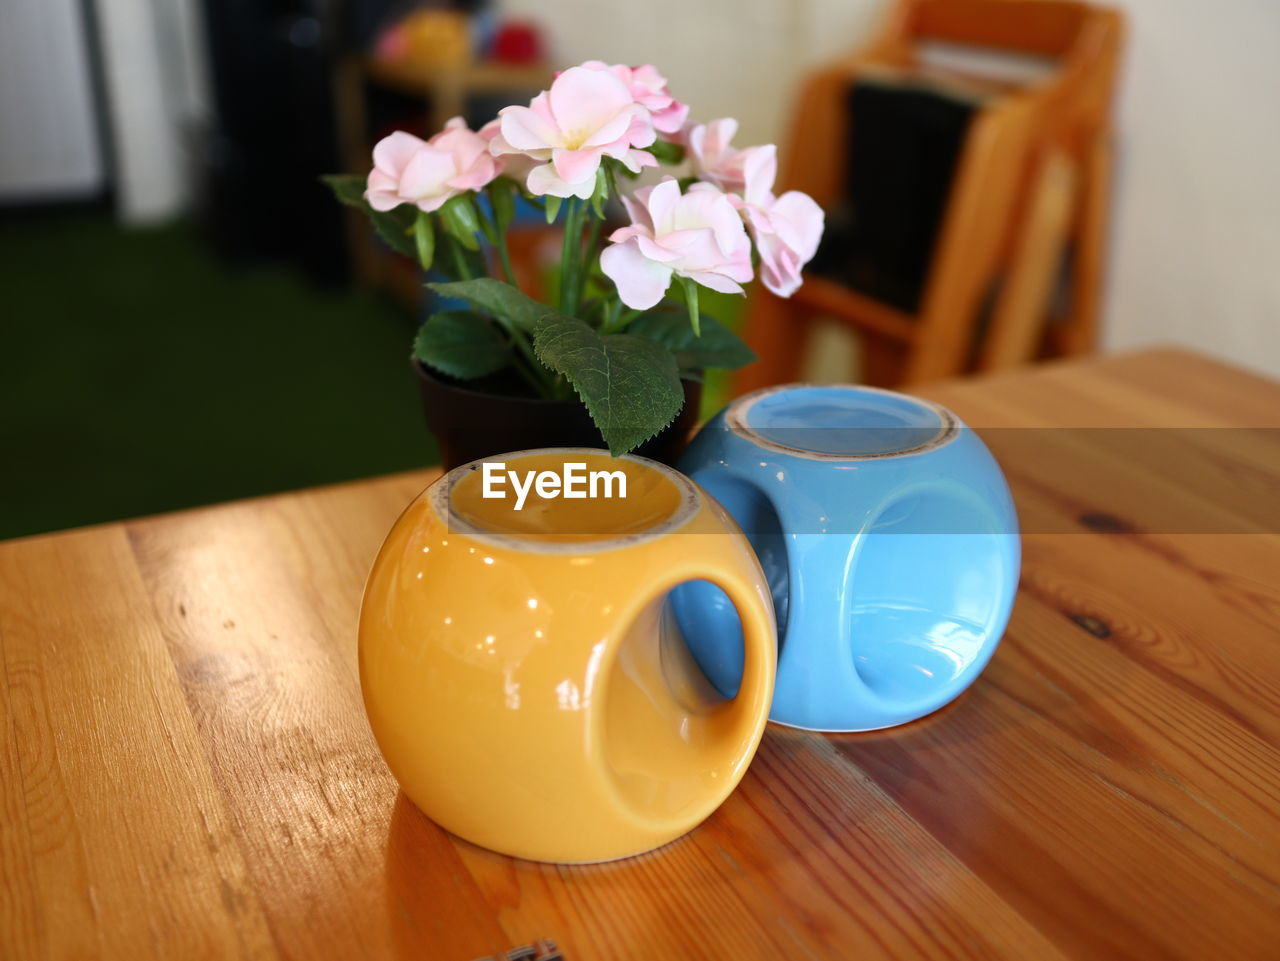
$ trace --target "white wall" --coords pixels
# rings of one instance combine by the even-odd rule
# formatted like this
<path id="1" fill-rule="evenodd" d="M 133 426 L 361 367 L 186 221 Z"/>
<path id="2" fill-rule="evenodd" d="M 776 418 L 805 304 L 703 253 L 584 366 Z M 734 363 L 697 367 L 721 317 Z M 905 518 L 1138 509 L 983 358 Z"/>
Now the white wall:
<path id="1" fill-rule="evenodd" d="M 206 103 L 198 27 L 192 0 L 95 0 L 116 170 L 115 182 L 121 219 L 136 224 L 164 221 L 180 214 L 188 201 L 191 168 L 184 141 L 193 113 Z"/>
<path id="2" fill-rule="evenodd" d="M 92 0 L 102 77 L 92 76 L 81 0 L 5 0 L 0 33 L 0 200 L 72 200 L 98 192 L 106 175 L 98 131 L 98 109 L 105 109 L 113 181 L 120 217 L 131 224 L 167 220 L 182 213 L 188 199 L 191 168 L 184 141 L 193 124 L 209 114 L 209 97 L 197 0 Z M 102 87 L 96 102 L 91 92 L 95 82 Z"/>
<path id="3" fill-rule="evenodd" d="M 1119 113 L 1120 149 L 1114 204 L 1113 248 L 1105 316 L 1105 341 L 1109 349 L 1176 341 L 1280 377 L 1280 4 L 1273 0 L 1234 0 L 1212 4 L 1200 0 L 1122 0 L 1130 16 L 1130 44 Z"/>
<path id="4" fill-rule="evenodd" d="M 92 98 L 85 25 L 77 0 L 5 0 L 0 42 L 0 200 L 7 202 L 31 202 L 93 195 L 102 188 L 105 176 Z"/>
<path id="5" fill-rule="evenodd" d="M 807 67 L 851 48 L 864 34 L 869 16 L 880 9 L 879 0 L 648 0 L 643 4 L 614 0 L 499 0 L 498 7 L 505 14 L 526 18 L 544 26 L 553 62 L 564 65 L 594 59 L 633 64 L 654 63 L 667 75 L 674 94 L 692 105 L 695 120 L 735 115 L 742 122 L 738 140 L 744 145 L 775 140 L 798 78 Z"/>
<path id="6" fill-rule="evenodd" d="M 1104 305 L 1104 347 L 1112 350 L 1175 341 L 1280 377 L 1280 0 L 1111 0 L 1130 14 L 1130 40 L 1119 109 L 1120 135 L 1110 271 Z M 805 69 L 861 43 L 885 7 L 885 0 L 648 0 L 644 5 L 611 0 L 500 0 L 502 10 L 546 24 L 554 59 L 565 64 L 593 58 L 632 63 L 654 62 L 668 74 L 676 94 L 693 104 L 696 117 L 738 116 L 743 144 L 776 140 L 797 79 Z"/>

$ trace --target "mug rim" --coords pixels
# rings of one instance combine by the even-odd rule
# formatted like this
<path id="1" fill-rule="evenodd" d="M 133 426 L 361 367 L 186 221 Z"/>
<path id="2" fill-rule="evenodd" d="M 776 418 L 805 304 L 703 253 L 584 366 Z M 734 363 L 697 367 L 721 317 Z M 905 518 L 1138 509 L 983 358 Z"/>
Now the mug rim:
<path id="1" fill-rule="evenodd" d="M 915 456 L 936 450 L 952 442 L 959 434 L 960 422 L 956 415 L 946 407 L 924 398 L 894 390 L 847 383 L 791 382 L 757 389 L 733 400 L 725 410 L 725 420 L 729 429 L 756 446 L 793 457 L 826 462 L 873 461 Z M 938 417 L 939 425 L 933 436 L 918 444 L 896 450 L 866 453 L 843 453 L 820 451 L 788 445 L 767 437 L 748 423 L 748 415 L 756 403 L 774 394 L 805 389 L 832 389 L 880 395 L 907 401 L 928 410 Z"/>
<path id="2" fill-rule="evenodd" d="M 658 461 L 628 453 L 612 459 L 630 461 L 660 474 L 674 485 L 680 497 L 679 504 L 668 517 L 643 530 L 591 540 L 545 540 L 530 536 L 488 530 L 467 520 L 455 511 L 452 501 L 453 486 L 464 476 L 479 468 L 484 462 L 547 454 L 588 454 L 612 456 L 607 449 L 583 447 L 545 447 L 513 451 L 474 460 L 455 467 L 436 480 L 427 491 L 427 497 L 436 516 L 445 523 L 449 532 L 473 538 L 488 545 L 522 553 L 573 555 L 595 554 L 637 546 L 660 538 L 683 528 L 702 506 L 702 497 L 697 485 L 687 476 Z"/>

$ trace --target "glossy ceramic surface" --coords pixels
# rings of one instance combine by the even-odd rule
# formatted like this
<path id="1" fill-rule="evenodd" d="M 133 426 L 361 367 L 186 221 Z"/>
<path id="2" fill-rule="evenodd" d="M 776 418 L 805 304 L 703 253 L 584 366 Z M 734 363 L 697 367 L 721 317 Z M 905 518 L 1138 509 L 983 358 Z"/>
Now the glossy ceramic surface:
<path id="1" fill-rule="evenodd" d="M 677 838 L 710 815 L 737 785 L 758 745 L 768 713 L 775 672 L 776 638 L 768 588 L 752 550 L 726 512 L 686 477 L 651 461 L 574 448 L 502 455 L 509 469 L 553 469 L 567 461 L 587 462 L 590 470 L 626 468 L 628 498 L 572 500 L 535 497 L 516 513 L 510 502 L 483 499 L 479 465 L 464 465 L 442 478 L 409 506 L 390 533 L 370 573 L 360 617 L 360 673 L 367 714 L 386 761 L 413 803 L 446 829 L 484 847 L 521 857 L 560 862 L 600 861 L 639 853 Z M 694 662 L 667 603 L 672 588 L 695 579 L 715 584 L 739 639 L 738 660 L 746 679 L 730 699 L 718 694 Z"/>
<path id="2" fill-rule="evenodd" d="M 679 465 L 727 508 L 750 538 L 770 582 L 778 623 L 780 661 L 771 719 L 788 725 L 824 731 L 870 730 L 904 723 L 939 709 L 971 684 L 991 657 L 1009 618 L 1018 580 L 1021 549 L 1016 514 L 1003 474 L 982 441 L 946 409 L 897 393 L 849 386 L 792 385 L 755 392 L 737 400 L 703 427 Z M 737 689 L 742 670 L 736 628 L 723 595 L 709 584 L 680 587 L 673 604 L 695 657 L 717 689 L 727 695 Z"/>

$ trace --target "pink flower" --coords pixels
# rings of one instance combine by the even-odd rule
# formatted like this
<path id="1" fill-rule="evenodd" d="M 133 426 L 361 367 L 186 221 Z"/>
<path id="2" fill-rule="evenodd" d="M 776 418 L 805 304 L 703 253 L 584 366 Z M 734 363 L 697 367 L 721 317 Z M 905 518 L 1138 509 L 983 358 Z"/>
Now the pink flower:
<path id="1" fill-rule="evenodd" d="M 536 95 L 528 107 L 510 106 L 500 111 L 500 137 L 495 137 L 490 148 L 495 155 L 518 153 L 539 162 L 528 174 L 525 184 L 534 195 L 589 198 L 594 191 L 596 173 L 604 156 L 618 159 L 634 171 L 657 164 L 652 155 L 640 149 L 653 143 L 656 136 L 646 108 L 636 103 L 626 85 L 610 72 L 575 66 L 557 75 L 549 90 Z"/>
<path id="2" fill-rule="evenodd" d="M 461 116 L 448 121 L 444 129 L 427 141 L 399 130 L 378 142 L 373 151 L 374 168 L 369 174 L 365 196 L 373 210 L 387 211 L 403 203 L 410 203 L 427 212 L 436 210 L 452 197 L 462 192 L 481 188 L 496 176 L 498 168 L 485 139 L 467 128 Z"/>
<path id="3" fill-rule="evenodd" d="M 731 118 L 723 118 L 695 126 L 687 133 L 687 143 L 689 155 L 695 175 L 718 186 L 728 192 L 741 192 L 745 185 L 744 167 L 751 156 L 766 150 L 772 151 L 776 149 L 772 145 L 765 147 L 754 147 L 738 150 L 732 148 L 731 142 L 738 129 L 738 122 Z"/>
<path id="4" fill-rule="evenodd" d="M 823 231 L 824 213 L 808 195 L 794 190 L 775 198 L 772 190 L 776 175 L 776 148 L 773 144 L 736 150 L 730 144 L 739 127 L 735 119 L 723 118 L 692 128 L 688 134 L 688 148 L 694 171 L 699 177 L 732 194 L 731 201 L 745 220 L 760 258 L 761 278 L 768 289 L 779 296 L 790 297 L 802 282 L 801 268 L 814 256 Z"/>
<path id="5" fill-rule="evenodd" d="M 695 184 L 682 196 L 678 182 L 669 177 L 657 185 L 636 190 L 634 198 L 622 197 L 633 224 L 615 231 L 610 238 L 613 243 L 602 252 L 600 262 L 603 272 L 615 282 L 622 302 L 634 309 L 647 309 L 658 303 L 668 288 L 673 275 L 688 278 L 711 289 L 729 293 L 743 293 L 740 284 L 752 280 L 750 244 L 741 219 L 727 195 L 710 184 Z"/>
<path id="6" fill-rule="evenodd" d="M 666 78 L 652 65 L 632 67 L 620 64 L 608 65 L 600 61 L 587 61 L 581 66 L 592 69 L 609 71 L 626 85 L 634 100 L 648 111 L 654 130 L 667 135 L 675 135 L 681 131 L 687 118 L 689 107 L 675 99 L 668 90 Z"/>
<path id="7" fill-rule="evenodd" d="M 776 151 L 771 145 L 763 148 L 752 148 L 743 168 L 744 186 L 742 198 L 733 197 L 732 201 L 741 212 L 753 239 L 760 258 L 761 277 L 766 287 L 779 297 L 790 297 L 802 283 L 802 268 L 815 254 L 824 229 L 824 212 L 808 194 L 791 190 L 776 198 L 772 192 L 776 171 Z"/>
<path id="8" fill-rule="evenodd" d="M 514 150 L 501 136 L 501 118 L 494 118 L 478 130 L 479 135 L 489 143 L 489 151 L 495 156 L 499 174 L 507 176 L 523 185 L 532 169 L 538 165 L 536 161 L 524 154 Z"/>

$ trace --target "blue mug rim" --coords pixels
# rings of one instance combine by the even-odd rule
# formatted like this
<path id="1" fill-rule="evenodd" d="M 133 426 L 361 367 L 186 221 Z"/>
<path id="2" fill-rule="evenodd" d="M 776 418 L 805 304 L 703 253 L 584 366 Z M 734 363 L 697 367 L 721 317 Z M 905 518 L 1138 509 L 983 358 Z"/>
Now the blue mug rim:
<path id="1" fill-rule="evenodd" d="M 732 431 L 757 447 L 794 457 L 829 462 L 873 461 L 915 456 L 936 450 L 949 444 L 958 436 L 961 424 L 955 414 L 945 407 L 923 398 L 887 389 L 843 383 L 793 382 L 758 389 L 733 400 L 725 410 L 725 424 Z M 779 393 L 806 390 L 841 390 L 863 395 L 888 397 L 915 405 L 937 417 L 938 425 L 936 433 L 917 444 L 893 450 L 858 453 L 820 451 L 786 444 L 764 435 L 749 423 L 750 410 L 761 400 Z"/>

